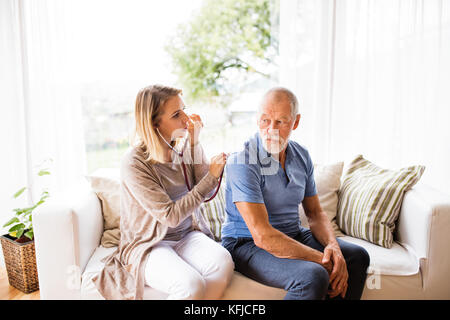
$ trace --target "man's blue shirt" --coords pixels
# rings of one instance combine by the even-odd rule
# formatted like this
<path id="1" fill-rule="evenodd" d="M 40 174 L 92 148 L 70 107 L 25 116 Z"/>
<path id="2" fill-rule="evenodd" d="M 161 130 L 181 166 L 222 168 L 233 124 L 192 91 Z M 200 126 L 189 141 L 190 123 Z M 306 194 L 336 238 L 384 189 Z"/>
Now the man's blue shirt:
<path id="1" fill-rule="evenodd" d="M 290 140 L 286 149 L 285 171 L 279 162 L 266 152 L 262 145 L 260 136 L 257 132 L 251 139 L 244 144 L 244 150 L 229 156 L 226 167 L 226 187 L 225 191 L 226 205 L 226 220 L 222 229 L 222 237 L 252 237 L 245 222 L 237 209 L 235 202 L 264 203 L 268 213 L 270 225 L 288 235 L 295 235 L 300 229 L 300 222 L 298 208 L 304 197 L 315 196 L 317 192 L 314 177 L 314 166 L 307 150 L 296 142 Z"/>

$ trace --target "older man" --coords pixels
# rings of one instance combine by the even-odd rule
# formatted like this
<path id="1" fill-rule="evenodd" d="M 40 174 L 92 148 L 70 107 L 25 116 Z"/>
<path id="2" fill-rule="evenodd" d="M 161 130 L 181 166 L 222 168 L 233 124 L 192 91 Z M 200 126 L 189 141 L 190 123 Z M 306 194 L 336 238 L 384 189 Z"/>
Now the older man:
<path id="1" fill-rule="evenodd" d="M 321 208 L 314 180 L 313 163 L 306 149 L 288 138 L 299 125 L 298 103 L 294 94 L 285 88 L 274 88 L 267 92 L 261 102 L 258 118 L 259 133 L 245 143 L 243 151 L 231 155 L 227 162 L 226 207 L 227 218 L 222 230 L 222 245 L 229 250 L 235 263 L 236 270 L 257 281 L 267 285 L 285 289 L 287 293 L 284 299 L 314 299 L 335 298 L 360 299 L 364 286 L 369 259 L 367 252 L 362 248 L 335 238 L 333 230 L 325 212 Z M 298 207 L 302 203 L 311 229 L 301 228 Z"/>

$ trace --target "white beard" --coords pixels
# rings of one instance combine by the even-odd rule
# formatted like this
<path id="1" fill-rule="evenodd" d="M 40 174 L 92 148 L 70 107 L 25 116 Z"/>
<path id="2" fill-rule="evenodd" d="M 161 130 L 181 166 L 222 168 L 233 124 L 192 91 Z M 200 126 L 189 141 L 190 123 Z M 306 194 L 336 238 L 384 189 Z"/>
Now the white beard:
<path id="1" fill-rule="evenodd" d="M 288 139 L 284 140 L 284 139 L 278 136 L 270 136 L 271 137 L 271 141 L 269 142 L 265 139 L 269 136 L 268 135 L 263 135 L 265 136 L 261 136 L 262 144 L 265 150 L 272 155 L 279 155 L 280 152 L 285 149 L 288 143 Z"/>

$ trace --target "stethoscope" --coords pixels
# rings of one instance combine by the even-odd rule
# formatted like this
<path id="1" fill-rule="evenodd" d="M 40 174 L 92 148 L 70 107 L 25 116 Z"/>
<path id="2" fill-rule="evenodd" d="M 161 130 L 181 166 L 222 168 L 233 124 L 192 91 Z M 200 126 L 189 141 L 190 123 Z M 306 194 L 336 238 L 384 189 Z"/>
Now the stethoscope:
<path id="1" fill-rule="evenodd" d="M 184 177 L 186 186 L 189 192 L 190 191 L 192 190 L 189 183 L 187 176 L 186 170 L 186 166 L 183 160 L 183 156 L 185 143 L 184 141 L 183 147 L 180 152 L 179 152 L 169 144 L 159 131 L 159 130 L 160 129 L 156 128 L 158 133 L 163 140 L 173 152 L 177 154 L 180 158 Z M 214 193 L 210 199 L 204 200 L 205 203 L 210 201 L 214 199 L 218 192 L 220 188 L 223 175 L 223 170 L 220 176 L 218 185 L 215 192 Z"/>

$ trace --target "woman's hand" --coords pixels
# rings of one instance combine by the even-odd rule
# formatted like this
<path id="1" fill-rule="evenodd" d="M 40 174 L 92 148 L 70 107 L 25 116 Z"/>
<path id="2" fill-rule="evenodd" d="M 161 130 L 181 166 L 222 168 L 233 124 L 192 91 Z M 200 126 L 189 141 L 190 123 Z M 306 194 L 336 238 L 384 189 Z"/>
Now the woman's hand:
<path id="1" fill-rule="evenodd" d="M 223 170 L 226 163 L 227 158 L 227 154 L 223 153 L 220 154 L 215 156 L 211 158 L 209 171 L 212 175 L 218 179 L 222 173 Z"/>
<path id="2" fill-rule="evenodd" d="M 201 119 L 199 115 L 195 114 L 193 114 L 188 116 L 189 120 L 188 121 L 188 129 L 190 140 L 191 146 L 193 146 L 197 144 L 199 135 L 202 127 L 203 129 L 203 124 Z"/>

